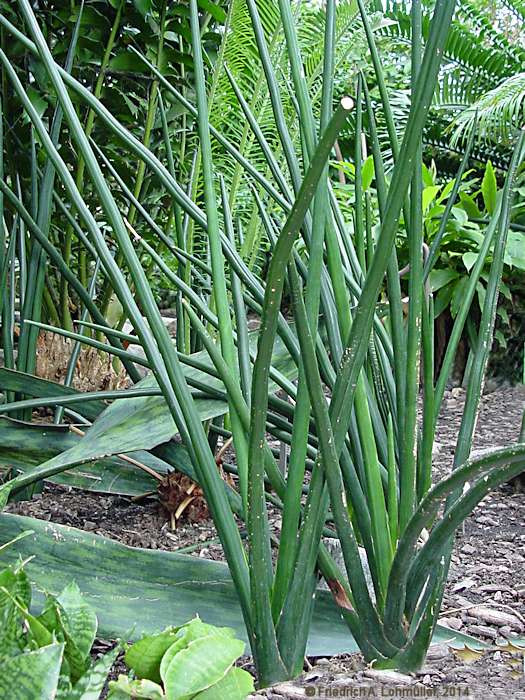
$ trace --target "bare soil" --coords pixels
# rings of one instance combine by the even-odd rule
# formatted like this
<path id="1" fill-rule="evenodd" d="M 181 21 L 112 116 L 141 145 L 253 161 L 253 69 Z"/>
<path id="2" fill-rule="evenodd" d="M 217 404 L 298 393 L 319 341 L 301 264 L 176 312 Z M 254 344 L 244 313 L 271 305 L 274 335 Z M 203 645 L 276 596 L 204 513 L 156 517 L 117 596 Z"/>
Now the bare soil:
<path id="1" fill-rule="evenodd" d="M 441 616 L 441 623 L 490 643 L 493 647 L 481 656 L 470 659 L 454 654 L 446 647 L 432 647 L 424 667 L 417 675 L 405 676 L 380 672 L 367 668 L 359 654 L 328 659 L 309 659 L 306 672 L 297 681 L 261 691 L 257 698 L 344 697 L 432 697 L 509 698 L 525 700 L 524 652 L 508 645 L 518 638 L 525 639 L 525 495 L 507 485 L 488 496 L 465 523 L 463 530 L 459 531 Z M 10 511 L 77 527 L 135 546 L 173 551 L 195 546 L 192 555 L 215 559 L 223 558 L 221 546 L 215 542 L 216 534 L 211 521 L 194 524 L 182 524 L 173 532 L 154 500 L 139 504 L 123 498 L 97 495 L 49 485 L 33 501 L 9 505 Z M 525 398 L 524 387 L 500 388 L 484 397 L 475 440 L 475 449 L 504 446 L 518 439 Z M 439 478 L 450 471 L 465 393 L 457 389 L 447 394 L 438 429 L 438 449 L 435 458 L 435 477 Z M 107 644 L 100 639 L 100 651 Z"/>

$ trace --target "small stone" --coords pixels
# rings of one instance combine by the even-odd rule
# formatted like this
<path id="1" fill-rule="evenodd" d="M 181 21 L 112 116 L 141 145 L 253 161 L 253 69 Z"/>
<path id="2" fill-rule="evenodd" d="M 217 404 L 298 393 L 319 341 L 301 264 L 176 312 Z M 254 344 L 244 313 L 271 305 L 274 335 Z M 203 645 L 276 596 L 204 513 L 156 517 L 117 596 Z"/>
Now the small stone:
<path id="1" fill-rule="evenodd" d="M 453 585 L 452 592 L 459 592 L 463 590 L 469 589 L 475 586 L 476 582 L 474 579 L 469 577 L 460 581 Z"/>
<path id="2" fill-rule="evenodd" d="M 429 647 L 427 654 L 427 660 L 436 660 L 444 658 L 448 656 L 449 654 L 448 646 L 445 644 L 434 644 Z"/>
<path id="3" fill-rule="evenodd" d="M 456 630 L 456 631 L 460 630 L 463 625 L 462 619 L 455 617 L 446 617 L 440 619 L 439 622 L 442 625 L 450 629 Z"/>
<path id="4" fill-rule="evenodd" d="M 329 659 L 325 658 L 320 658 L 316 660 L 315 665 L 329 665 L 330 661 Z"/>
<path id="5" fill-rule="evenodd" d="M 475 547 L 469 544 L 465 544 L 461 549 L 460 551 L 465 554 L 474 554 L 476 551 Z"/>

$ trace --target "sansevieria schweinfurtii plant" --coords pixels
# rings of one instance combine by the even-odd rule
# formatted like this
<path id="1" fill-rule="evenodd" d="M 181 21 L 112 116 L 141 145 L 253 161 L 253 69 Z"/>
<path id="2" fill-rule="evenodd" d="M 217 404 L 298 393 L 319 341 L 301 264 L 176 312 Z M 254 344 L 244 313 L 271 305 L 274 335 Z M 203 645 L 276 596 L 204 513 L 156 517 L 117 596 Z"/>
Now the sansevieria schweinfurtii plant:
<path id="1" fill-rule="evenodd" d="M 159 121 L 166 102 L 179 104 L 194 123 L 197 148 L 190 182 L 180 182 L 171 142 L 175 137 L 164 128 L 161 147 L 147 148 L 121 124 L 70 70 L 58 66 L 27 0 L 18 0 L 26 24 L 21 30 L 0 15 L 3 31 L 24 46 L 50 84 L 63 113 L 63 124 L 98 198 L 99 209 L 88 208 L 54 137 L 3 50 L 0 55 L 3 73 L 32 123 L 40 157 L 54 172 L 54 188 L 72 220 L 71 230 L 120 302 L 137 336 L 116 329 L 103 315 L 92 290 L 84 289 L 30 211 L 8 174 L 0 183 L 5 208 L 64 272 L 91 320 L 81 322 L 93 335 L 55 328 L 56 332 L 115 355 L 132 368 L 137 360 L 154 373 L 130 390 L 85 395 L 84 399 L 122 398 L 103 411 L 71 458 L 65 452 L 4 485 L 12 493 L 97 455 L 154 448 L 179 433 L 205 495 L 237 590 L 260 686 L 297 675 L 302 668 L 319 575 L 325 578 L 343 617 L 366 659 L 378 666 L 413 670 L 422 664 L 437 622 L 455 530 L 489 490 L 525 468 L 525 445 L 513 445 L 476 460 L 469 459 L 487 359 L 490 349 L 515 177 L 523 158 L 523 136 L 518 142 L 477 259 L 472 268 L 441 368 L 435 368 L 433 349 L 434 304 L 428 281 L 452 205 L 446 209 L 429 257 L 422 224 L 422 135 L 454 9 L 454 0 L 437 0 L 425 45 L 422 41 L 420 2 L 412 2 L 412 104 L 405 132 L 397 133 L 379 55 L 364 3 L 355 5 L 365 34 L 395 166 L 385 170 L 367 80 L 356 69 L 350 96 L 334 100 L 334 42 L 338 5 L 326 0 L 322 91 L 314 100 L 308 89 L 295 20 L 295 4 L 280 0 L 269 3 L 279 18 L 278 35 L 267 38 L 264 2 L 246 0 L 257 58 L 280 147 L 276 154 L 228 66 L 219 61 L 215 70 L 226 71 L 266 168 L 255 167 L 235 138 L 210 126 L 206 65 L 197 0 L 189 0 L 195 104 L 143 56 L 161 93 Z M 487 289 L 468 377 L 468 388 L 452 475 L 433 484 L 432 449 L 437 421 L 452 363 L 480 275 L 491 259 Z M 78 117 L 78 103 L 88 106 L 102 123 L 122 141 L 123 156 L 133 154 L 160 183 L 174 212 L 177 236 L 168 235 L 121 179 L 101 143 L 93 144 Z M 227 183 L 213 165 L 219 147 L 245 180 L 270 249 L 266 277 L 256 277 L 243 255 L 244 226 L 233 214 Z M 355 133 L 355 202 L 351 220 L 346 220 L 332 188 L 329 160 L 335 140 L 352 112 Z M 221 479 L 200 409 L 203 397 L 222 405 L 229 420 L 209 428 L 232 440 L 236 455 L 235 488 Z M 179 295 L 177 324 L 185 331 L 172 341 L 162 320 L 146 272 L 155 266 Z M 362 177 L 364 144 L 373 157 L 378 222 L 373 231 Z M 407 235 L 409 258 L 408 311 L 405 315 L 395 241 L 399 232 Z M 2 414 L 38 405 L 71 404 L 72 397 L 48 396 L 0 405 Z M 323 536 L 339 538 L 345 566 L 339 569 L 323 544 Z M 272 46 L 279 40 L 285 48 L 289 70 L 285 76 L 272 64 Z M 286 469 L 282 469 L 270 437 L 290 446 Z M 208 243 L 205 257 L 192 248 L 192 232 L 198 230 Z M 277 531 L 268 519 L 268 502 L 282 513 Z M 189 355 L 187 328 L 204 353 Z M 248 312 L 261 320 L 256 334 L 248 332 Z M 145 356 L 125 350 L 126 343 L 138 341 Z M 120 197 L 137 213 L 129 222 Z M 9 269 L 9 239 L 8 233 L 2 253 Z M 155 428 L 145 429 L 155 404 Z M 238 528 L 244 520 L 247 535 L 243 542 Z M 37 329 L 39 318 L 23 320 Z"/>

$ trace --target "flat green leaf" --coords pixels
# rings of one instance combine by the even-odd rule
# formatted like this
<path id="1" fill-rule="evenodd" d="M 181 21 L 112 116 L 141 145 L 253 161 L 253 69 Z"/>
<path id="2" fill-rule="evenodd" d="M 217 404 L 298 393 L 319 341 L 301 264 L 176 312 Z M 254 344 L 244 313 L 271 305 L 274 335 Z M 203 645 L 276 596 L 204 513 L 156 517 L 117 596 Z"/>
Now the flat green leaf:
<path id="1" fill-rule="evenodd" d="M 432 185 L 424 188 L 422 195 L 422 208 L 423 212 L 426 212 L 428 208 L 434 199 L 441 188 L 441 186 L 437 185 Z"/>
<path id="2" fill-rule="evenodd" d="M 182 635 L 178 634 L 180 628 L 169 628 L 158 634 L 146 636 L 134 643 L 127 651 L 125 655 L 125 660 L 128 667 L 136 674 L 139 679 L 148 679 L 157 683 L 161 683 L 160 665 L 165 652 L 175 643 L 181 640 Z"/>
<path id="3" fill-rule="evenodd" d="M 473 198 L 465 192 L 460 192 L 459 195 L 460 200 L 469 218 L 481 218 L 482 214 Z M 454 209 L 458 209 L 455 206 Z"/>
<path id="4" fill-rule="evenodd" d="M 208 688 L 222 679 L 233 664 L 243 653 L 245 645 L 242 641 L 220 635 L 211 635 L 199 638 L 191 642 L 174 656 L 166 672 L 164 683 L 168 700 L 187 700 L 195 694 Z"/>
<path id="5" fill-rule="evenodd" d="M 219 698 L 228 698 L 228 700 L 243 700 L 255 690 L 253 678 L 250 674 L 242 669 L 236 667 L 232 667 L 223 678 L 210 688 L 203 691 L 195 696 L 193 700 L 216 700 Z"/>
<path id="6" fill-rule="evenodd" d="M 6 700 L 53 700 L 58 684 L 63 652 L 63 644 L 53 644 L 31 652 L 27 652 L 6 660 L 0 664 L 0 697 Z"/>
<path id="7" fill-rule="evenodd" d="M 362 182 L 363 192 L 367 191 L 371 184 L 373 180 L 375 173 L 373 157 L 371 154 L 364 162 L 362 168 Z"/>
<path id="8" fill-rule="evenodd" d="M 43 589 L 57 593 L 72 580 L 76 581 L 84 597 L 94 607 L 99 623 L 98 635 L 107 639 L 128 637 L 132 625 L 131 638 L 137 639 L 146 634 L 154 634 L 163 629 L 168 621 L 175 625 L 182 625 L 197 614 L 209 624 L 221 626 L 226 619 L 238 638 L 248 641 L 237 596 L 226 564 L 172 552 L 131 548 L 109 539 L 73 528 L 31 518 L 4 513 L 0 517 L 0 543 L 11 540 L 22 532 L 32 530 L 33 534 L 19 541 L 16 553 L 12 548 L 2 551 L 0 562 L 7 564 L 31 557 L 24 569 L 33 585 L 34 613 L 41 609 L 44 601 Z M 318 589 L 307 651 L 312 657 L 357 652 L 358 648 L 329 593 Z M 459 647 L 466 641 L 477 648 L 481 647 L 473 638 L 439 627 L 433 637 L 436 642 L 455 638 Z"/>
<path id="9" fill-rule="evenodd" d="M 434 186 L 435 182 L 433 174 L 429 168 L 422 162 L 422 178 L 424 186 L 427 187 Z"/>
<path id="10" fill-rule="evenodd" d="M 472 252 L 467 252 L 463 254 L 462 259 L 466 269 L 469 272 L 475 264 L 478 258 L 478 253 Z"/>
<path id="11" fill-rule="evenodd" d="M 450 284 L 440 289 L 436 296 L 434 306 L 434 317 L 437 318 L 449 305 L 455 288 L 455 284 Z"/>
<path id="12" fill-rule="evenodd" d="M 436 200 L 438 204 L 439 204 L 448 198 L 448 197 L 451 193 L 454 187 L 455 181 L 455 179 L 452 180 L 448 182 L 447 182 L 437 200 Z"/>
<path id="13" fill-rule="evenodd" d="M 71 387 L 47 380 L 22 372 L 5 368 L 0 368 L 0 389 L 4 391 L 12 391 L 21 393 L 35 398 L 65 396 L 80 394 L 77 390 Z M 89 420 L 94 420 L 107 406 L 106 402 L 97 400 L 86 402 L 79 399 L 79 404 L 70 404 L 70 407 Z"/>
<path id="14" fill-rule="evenodd" d="M 525 271 L 525 234 L 509 231 L 506 248 L 506 254 L 510 259 L 510 264 L 515 267 Z"/>
<path id="15" fill-rule="evenodd" d="M 80 652 L 84 658 L 88 657 L 96 635 L 97 627 L 97 620 L 95 612 L 92 608 L 84 599 L 77 584 L 73 580 L 60 594 L 57 599 L 65 616 L 63 616 L 63 623 L 67 630 L 69 636 L 73 638 Z"/>
<path id="16" fill-rule="evenodd" d="M 74 683 L 87 671 L 89 664 L 85 656 L 80 650 L 75 639 L 72 635 L 67 623 L 67 615 L 53 596 L 48 596 L 44 611 L 37 620 L 41 624 L 54 634 L 56 638 L 65 643 L 64 654 L 64 661 L 67 665 L 67 674 Z"/>
<path id="17" fill-rule="evenodd" d="M 180 652 L 182 649 L 186 648 L 190 640 L 187 633 L 181 633 L 180 638 L 173 643 L 166 651 L 162 658 L 159 669 L 162 682 L 165 684 L 168 669 L 176 654 Z"/>
<path id="18" fill-rule="evenodd" d="M 150 13 L 152 5 L 152 0 L 133 0 L 133 3 L 138 12 L 144 17 L 145 17 Z"/>
<path id="19" fill-rule="evenodd" d="M 179 639 L 171 645 L 162 658 L 160 666 L 160 677 L 165 684 L 167 675 L 168 669 L 175 655 L 182 649 L 187 647 L 189 643 L 203 637 L 212 635 L 232 638 L 236 635 L 231 628 L 221 628 L 204 623 L 197 617 L 179 629 Z"/>
<path id="20" fill-rule="evenodd" d="M 29 607 L 31 600 L 31 590 L 27 575 L 24 569 L 13 566 L 0 571 L 0 655 L 16 653 L 20 650 L 20 639 L 21 629 L 20 624 L 23 618 L 23 611 Z"/>
<path id="21" fill-rule="evenodd" d="M 70 431 L 68 427 L 37 423 L 33 424 L 12 420 L 4 416 L 0 416 L 0 469 L 11 469 L 16 473 L 29 473 L 44 461 L 48 461 L 76 446 L 81 442 L 81 438 Z M 52 477 L 48 480 L 63 485 L 97 492 L 136 496 L 156 489 L 158 481 L 146 472 L 115 456 L 107 457 L 102 455 L 95 461 L 80 464 L 72 469 Z M 170 449 L 170 464 L 146 451 L 140 450 L 130 453 L 130 457 L 163 475 L 175 466 L 181 471 L 191 476 L 193 472 L 188 454 L 182 445 L 174 444 Z"/>
<path id="22" fill-rule="evenodd" d="M 485 299 L 486 293 L 486 289 L 484 285 L 483 285 L 481 281 L 479 281 L 476 286 L 476 290 L 479 307 L 481 311 L 483 310 Z"/>
<path id="23" fill-rule="evenodd" d="M 452 269 L 435 269 L 431 271 L 430 278 L 431 287 L 433 292 L 436 292 L 451 282 L 459 277 L 459 273 Z"/>
<path id="24" fill-rule="evenodd" d="M 481 185 L 481 189 L 485 207 L 491 216 L 494 212 L 496 207 L 497 191 L 497 183 L 495 173 L 491 161 L 488 159 L 486 166 L 485 171 Z"/>
<path id="25" fill-rule="evenodd" d="M 27 92 L 29 98 L 33 106 L 37 111 L 40 117 L 42 117 L 47 109 L 48 105 L 47 101 L 42 97 L 40 93 L 30 86 Z"/>
<path id="26" fill-rule="evenodd" d="M 144 72 L 144 63 L 134 54 L 122 52 L 113 57 L 110 62 L 110 69 L 115 72 L 140 74 Z M 114 327 L 119 320 L 118 309 L 120 305 L 121 312 L 122 314 L 122 307 L 115 296 L 110 304 L 108 321 L 110 326 Z"/>
<path id="27" fill-rule="evenodd" d="M 455 318 L 458 312 L 465 295 L 465 291 L 468 285 L 469 280 L 468 276 L 463 276 L 455 286 L 451 299 L 450 304 L 450 311 L 453 318 Z"/>
<path id="28" fill-rule="evenodd" d="M 163 396 L 140 397 L 119 399 L 108 406 L 87 431 L 85 437 L 80 440 L 70 449 L 44 462 L 36 469 L 32 470 L 33 477 L 42 474 L 41 478 L 48 478 L 71 467 L 122 453 L 132 453 L 138 450 L 150 450 L 171 440 L 177 433 L 177 429 Z M 290 380 L 297 376 L 297 366 L 292 361 L 282 340 L 277 337 L 272 356 L 272 365 Z M 227 403 L 221 399 L 199 398 L 195 402 L 201 421 L 223 415 L 228 411 Z M 195 378 L 211 389 L 225 391 L 221 380 L 193 367 L 185 367 L 185 376 Z M 144 379 L 137 383 L 135 387 L 146 388 L 158 387 L 155 377 L 148 374 Z M 204 350 L 192 356 L 202 362 L 212 363 Z M 250 345 L 254 350 L 259 336 L 253 332 L 250 336 Z M 180 470 L 192 477 L 193 470 L 189 474 L 185 464 L 181 464 Z M 270 391 L 274 392 L 278 390 L 278 386 L 270 381 Z"/>
<path id="29" fill-rule="evenodd" d="M 501 348 L 507 348 L 507 341 L 501 330 L 497 329 L 495 330 L 494 337 L 495 339 L 498 343 Z"/>
<path id="30" fill-rule="evenodd" d="M 209 0 L 198 0 L 198 4 L 201 9 L 205 12 L 210 14 L 216 21 L 220 23 L 224 23 L 226 19 L 226 13 L 223 8 Z"/>

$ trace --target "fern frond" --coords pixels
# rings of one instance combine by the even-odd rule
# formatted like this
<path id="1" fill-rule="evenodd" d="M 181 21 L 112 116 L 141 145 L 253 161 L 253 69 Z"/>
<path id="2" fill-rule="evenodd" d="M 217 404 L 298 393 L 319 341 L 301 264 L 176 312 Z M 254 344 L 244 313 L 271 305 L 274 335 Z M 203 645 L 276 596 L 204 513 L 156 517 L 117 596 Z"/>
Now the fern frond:
<path id="1" fill-rule="evenodd" d="M 508 142 L 511 138 L 516 129 L 523 126 L 525 111 L 525 73 L 521 72 L 508 78 L 499 85 L 488 92 L 458 115 L 453 123 L 454 131 L 452 138 L 452 143 L 457 144 L 459 140 L 467 138 L 477 121 L 477 128 L 487 139 Z"/>
<path id="2" fill-rule="evenodd" d="M 502 0 L 503 4 L 509 12 L 513 14 L 515 18 L 521 22 L 525 21 L 525 3 L 521 0 Z"/>

